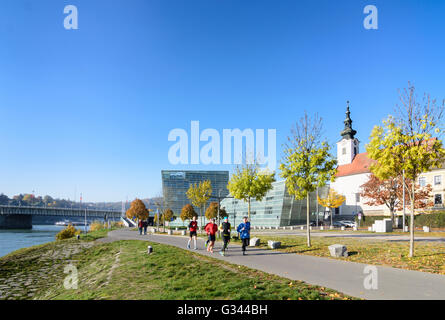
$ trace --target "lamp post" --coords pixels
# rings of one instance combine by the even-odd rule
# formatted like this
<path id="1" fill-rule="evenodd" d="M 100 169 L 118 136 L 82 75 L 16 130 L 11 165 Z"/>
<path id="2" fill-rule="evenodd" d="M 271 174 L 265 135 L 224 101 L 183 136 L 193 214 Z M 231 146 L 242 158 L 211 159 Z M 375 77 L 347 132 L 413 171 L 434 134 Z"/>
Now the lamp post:
<path id="1" fill-rule="evenodd" d="M 405 170 L 403 170 L 402 173 L 402 184 L 403 190 L 403 232 L 405 232 L 405 214 L 406 216 L 405 207 Z"/>

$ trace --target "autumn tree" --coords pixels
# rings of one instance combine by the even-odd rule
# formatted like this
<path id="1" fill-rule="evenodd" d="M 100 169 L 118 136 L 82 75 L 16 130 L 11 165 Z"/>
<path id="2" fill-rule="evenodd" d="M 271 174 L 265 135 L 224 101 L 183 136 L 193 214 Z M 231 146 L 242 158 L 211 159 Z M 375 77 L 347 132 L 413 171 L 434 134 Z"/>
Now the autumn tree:
<path id="1" fill-rule="evenodd" d="M 378 178 L 375 174 L 371 173 L 367 182 L 361 186 L 360 196 L 364 198 L 364 204 L 371 206 L 377 206 L 384 205 L 389 209 L 391 218 L 394 224 L 394 213 L 397 211 L 403 210 L 403 178 L 399 176 L 394 178 L 392 177 L 382 180 Z M 432 189 L 431 185 L 427 185 L 423 188 L 416 184 L 415 191 L 415 209 L 425 208 L 432 205 L 431 194 Z M 411 180 L 407 179 L 405 182 L 410 190 L 411 188 Z M 409 195 L 405 192 L 406 202 L 409 202 Z"/>
<path id="2" fill-rule="evenodd" d="M 218 216 L 218 202 L 211 202 L 205 212 L 206 219 L 217 218 L 221 219 L 228 215 L 227 214 L 225 209 L 220 207 L 219 210 L 219 217 Z"/>
<path id="3" fill-rule="evenodd" d="M 322 140 L 322 120 L 316 113 L 311 119 L 305 111 L 304 116 L 298 121 L 292 130 L 284 151 L 284 157 L 280 165 L 281 177 L 285 179 L 286 186 L 290 195 L 294 196 L 296 200 L 307 199 L 307 246 L 311 247 L 310 232 L 310 193 L 315 191 L 319 187 L 323 187 L 329 181 L 333 181 L 335 176 L 337 160 L 329 153 L 330 147 L 326 140 Z"/>
<path id="4" fill-rule="evenodd" d="M 129 209 L 126 212 L 126 216 L 131 219 L 136 218 L 140 220 L 143 220 L 148 219 L 149 213 L 149 212 L 146 207 L 142 200 L 136 198 L 131 204 Z"/>
<path id="5" fill-rule="evenodd" d="M 193 218 L 193 216 L 198 216 L 193 206 L 189 204 L 187 204 L 182 208 L 181 212 L 180 217 L 183 222 L 186 220 L 189 220 Z"/>
<path id="6" fill-rule="evenodd" d="M 228 189 L 230 193 L 234 198 L 242 200 L 248 204 L 248 217 L 250 220 L 251 206 L 251 200 L 254 199 L 261 202 L 267 192 L 272 189 L 272 183 L 275 182 L 275 172 L 270 173 L 266 170 L 261 170 L 256 162 L 252 164 L 246 164 L 242 166 L 237 166 L 228 183 Z"/>
<path id="7" fill-rule="evenodd" d="M 210 198 L 212 191 L 212 186 L 210 180 L 207 180 L 190 185 L 189 189 L 188 189 L 186 194 L 188 198 L 192 203 L 196 207 L 200 209 L 201 213 L 201 228 L 203 225 L 203 219 L 204 213 L 203 209 L 206 204 Z"/>
<path id="8" fill-rule="evenodd" d="M 338 194 L 333 188 L 329 189 L 328 195 L 324 198 L 317 197 L 317 200 L 319 204 L 323 206 L 323 207 L 330 208 L 331 212 L 330 211 L 331 221 L 331 227 L 333 224 L 333 209 L 340 207 L 345 201 L 346 199 L 344 195 Z"/>
<path id="9" fill-rule="evenodd" d="M 381 180 L 398 177 L 403 174 L 412 181 L 416 181 L 421 173 L 429 171 L 433 168 L 442 166 L 445 161 L 445 150 L 439 137 L 442 133 L 441 128 L 445 105 L 445 99 L 440 106 L 428 93 L 424 95 L 422 102 L 418 102 L 414 87 L 409 83 L 407 88 L 399 92 L 400 104 L 395 107 L 395 116 L 390 116 L 383 121 L 383 125 L 374 127 L 370 137 L 370 142 L 366 147 L 369 157 L 376 161 L 371 167 L 371 171 Z M 410 235 L 410 242 L 409 257 L 414 257 L 414 223 L 415 201 L 415 183 L 412 183 L 410 189 L 405 186 L 411 204 Z"/>
<path id="10" fill-rule="evenodd" d="M 174 215 L 173 211 L 169 208 L 167 208 L 164 212 L 163 216 L 165 221 L 171 221 L 174 216 Z"/>

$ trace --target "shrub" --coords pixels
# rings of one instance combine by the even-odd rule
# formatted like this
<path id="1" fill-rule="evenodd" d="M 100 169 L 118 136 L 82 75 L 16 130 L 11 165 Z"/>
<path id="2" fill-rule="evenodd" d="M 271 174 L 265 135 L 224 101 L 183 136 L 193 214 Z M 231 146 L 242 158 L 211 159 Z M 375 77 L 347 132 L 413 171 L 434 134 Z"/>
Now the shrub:
<path id="1" fill-rule="evenodd" d="M 56 236 L 56 240 L 61 240 L 68 239 L 80 234 L 80 231 L 75 229 L 75 227 L 71 225 L 68 225 L 68 226 L 59 232 Z"/>
<path id="2" fill-rule="evenodd" d="M 90 226 L 89 231 L 91 232 L 101 230 L 105 228 L 105 225 L 102 223 L 98 221 L 95 221 L 90 224 Z"/>
<path id="3" fill-rule="evenodd" d="M 415 227 L 420 227 L 427 226 L 431 228 L 445 228 L 445 211 L 439 211 L 441 212 L 429 213 L 424 213 L 415 215 L 414 222 Z M 364 216 L 361 221 L 360 224 L 361 227 L 366 227 L 371 226 L 377 220 L 389 219 L 389 216 Z M 410 226 L 409 225 L 410 218 L 410 214 L 408 211 L 406 214 L 406 225 Z M 356 216 L 355 220 L 358 222 L 358 218 Z"/>

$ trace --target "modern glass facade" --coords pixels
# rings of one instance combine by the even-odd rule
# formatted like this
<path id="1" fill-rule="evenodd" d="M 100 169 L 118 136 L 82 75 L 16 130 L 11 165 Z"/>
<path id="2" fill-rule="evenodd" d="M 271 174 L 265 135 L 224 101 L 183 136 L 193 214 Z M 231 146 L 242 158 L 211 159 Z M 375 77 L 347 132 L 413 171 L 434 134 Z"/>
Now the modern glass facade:
<path id="1" fill-rule="evenodd" d="M 269 226 L 273 227 L 284 226 L 297 225 L 306 223 L 306 217 L 307 199 L 297 200 L 288 194 L 284 181 L 273 182 L 273 188 L 266 195 L 262 201 L 251 200 L 251 223 L 255 226 Z M 231 198 L 226 198 L 221 203 L 221 207 L 224 207 L 228 214 L 230 222 L 236 225 L 242 221 L 242 217 L 248 215 L 248 205 L 244 201 Z M 324 208 L 317 204 L 316 192 L 310 193 L 310 204 L 311 220 L 316 221 L 316 213 L 318 207 L 318 212 L 323 212 Z M 318 193 L 320 197 L 325 197 L 328 192 L 328 187 L 319 188 Z"/>
<path id="2" fill-rule="evenodd" d="M 172 209 L 176 217 L 179 217 L 183 206 L 190 203 L 190 201 L 185 194 L 191 185 L 202 181 L 209 180 L 211 181 L 212 189 L 212 196 L 217 197 L 220 189 L 220 196 L 224 197 L 228 195 L 228 191 L 227 186 L 229 178 L 229 171 L 191 171 L 169 170 L 161 170 L 162 178 L 162 183 L 165 206 Z M 199 209 L 195 208 L 198 214 L 200 213 Z M 218 201 L 215 199 L 210 199 L 210 201 Z M 180 221 L 180 218 L 175 220 Z"/>

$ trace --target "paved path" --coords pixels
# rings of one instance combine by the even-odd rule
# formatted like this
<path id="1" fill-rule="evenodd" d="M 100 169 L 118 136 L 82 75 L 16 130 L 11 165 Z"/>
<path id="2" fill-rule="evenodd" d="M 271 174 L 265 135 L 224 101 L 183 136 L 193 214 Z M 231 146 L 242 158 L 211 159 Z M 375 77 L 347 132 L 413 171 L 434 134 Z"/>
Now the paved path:
<path id="1" fill-rule="evenodd" d="M 342 232 L 323 232 L 312 230 L 310 235 L 315 237 L 338 238 L 351 238 L 361 240 L 374 240 L 397 241 L 401 241 L 406 242 L 410 240 L 409 235 L 398 234 L 372 233 L 363 233 L 350 231 Z M 289 235 L 305 236 L 307 231 L 295 230 L 252 230 L 251 234 L 261 235 L 274 236 L 291 236 Z M 444 237 L 430 236 L 415 236 L 416 241 L 433 242 L 441 242 L 445 243 L 445 232 Z"/>
<path id="2" fill-rule="evenodd" d="M 318 285 L 333 289 L 352 296 L 368 299 L 445 299 L 445 275 L 440 275 L 381 266 L 377 266 L 378 278 L 378 290 L 365 290 L 364 285 L 365 276 L 364 270 L 367 265 L 358 263 L 326 258 L 288 253 L 279 251 L 255 248 L 249 248 L 248 255 L 242 256 L 240 245 L 230 244 L 228 255 L 224 257 L 220 256 L 216 251 L 221 247 L 221 243 L 217 243 L 214 255 L 204 250 L 204 243 L 203 239 L 198 239 L 198 248 L 195 252 L 233 263 L 264 271 L 294 280 L 301 280 L 314 285 Z M 106 238 L 97 241 L 108 242 L 120 240 L 143 240 L 166 244 L 182 248 L 186 247 L 187 237 L 179 236 L 155 235 L 140 235 L 135 231 L 127 229 L 121 229 L 110 232 Z"/>

